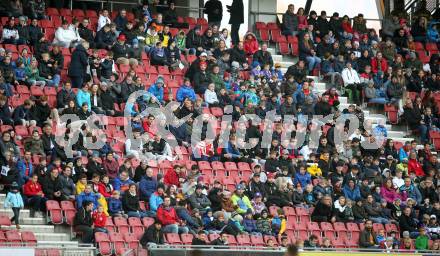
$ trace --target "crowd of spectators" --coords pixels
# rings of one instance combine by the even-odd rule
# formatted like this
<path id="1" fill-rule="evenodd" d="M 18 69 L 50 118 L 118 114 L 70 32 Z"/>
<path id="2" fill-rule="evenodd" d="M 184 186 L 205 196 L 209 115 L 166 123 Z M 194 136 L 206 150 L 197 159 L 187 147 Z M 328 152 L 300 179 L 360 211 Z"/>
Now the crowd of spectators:
<path id="1" fill-rule="evenodd" d="M 324 10 L 319 17 L 314 10 L 307 17 L 303 9 L 290 5 L 283 17 L 283 35 L 298 36 L 299 60 L 284 73 L 279 63 L 274 62 L 266 42 L 260 42 L 254 33 L 248 32 L 240 42 L 237 37 L 240 21 L 232 21 L 233 39 L 226 28 L 220 29 L 218 12 L 208 13 L 209 27 L 178 23 L 174 4 L 153 10 L 145 3 L 136 19 L 129 19 L 127 10 L 121 10 L 113 20 L 107 10 L 100 10 L 96 25 L 87 18 L 62 21 L 51 43 L 39 25 L 39 19 L 46 18 L 43 1 L 36 1 L 29 17 L 14 13 L 3 28 L 1 43 L 25 45 L 16 57 L 11 50 L 0 48 L 0 123 L 3 129 L 0 144 L 1 183 L 6 187 L 14 182 L 19 185 L 32 217 L 45 211 L 45 200 L 74 200 L 78 210 L 73 224 L 85 243 L 93 242 L 93 232 L 106 232 L 105 219 L 111 217 L 155 217 L 154 225 L 147 228 L 140 242 L 145 246 L 164 243 L 163 233 L 193 233 L 195 246 L 207 244 L 206 234 L 221 234 L 212 245 L 227 245 L 227 234 L 273 235 L 284 247 L 288 244 L 287 216 L 282 207 L 302 207 L 311 212 L 311 221 L 366 223 L 359 239 L 361 248 L 411 249 L 424 250 L 428 250 L 428 241 L 439 238 L 440 203 L 439 199 L 440 167 L 429 141 L 429 131 L 438 129 L 439 111 L 433 97 L 440 88 L 439 54 L 432 54 L 429 63 L 419 62 L 414 43 L 439 42 L 434 19 L 420 15 L 410 27 L 407 20 L 394 15 L 385 19 L 380 35 L 368 27 L 362 13 L 352 19 L 335 13 L 329 18 Z M 391 138 L 376 149 L 363 148 L 362 143 L 388 134 L 385 124 L 380 122 L 375 128 L 361 126 L 354 134 L 348 134 L 348 124 L 336 124 L 334 120 L 343 114 L 354 114 L 363 121 L 362 102 L 397 105 L 409 126 L 420 132 L 420 140 L 409 142 L 398 149 Z M 209 118 L 204 116 L 202 124 L 196 124 L 195 119 L 207 110 L 232 105 L 231 117 L 235 123 L 243 114 L 255 114 L 263 119 L 273 109 L 279 116 L 293 115 L 299 119 L 289 129 L 278 121 L 274 125 L 270 144 L 264 148 L 258 139 L 254 148 L 246 149 L 243 143 L 264 137 L 260 124 L 241 122 L 233 126 L 228 140 L 220 143 L 218 137 L 209 140 Z M 157 130 L 165 124 L 180 146 L 189 147 L 195 125 L 202 126 L 201 140 L 190 152 L 191 161 L 251 163 L 252 172 L 228 188 L 223 179 L 204 174 L 197 164 L 187 165 Z M 102 138 L 105 145 L 99 149 L 89 150 L 85 140 L 98 141 L 98 130 L 69 121 L 62 129 L 66 139 L 79 135 L 73 146 L 55 138 L 55 124 L 63 114 L 76 114 L 82 121 L 94 114 L 121 117 L 124 111 L 129 113 L 134 137 L 125 139 L 122 127 L 115 127 Z M 47 96 L 33 95 L 13 109 L 9 103 L 19 85 L 44 88 L 57 87 L 55 107 L 49 105 Z M 173 101 L 181 103 L 174 113 L 177 118 L 191 117 L 179 127 L 152 115 L 141 115 L 143 110 Z M 316 148 L 308 147 L 309 136 L 314 127 L 309 124 L 313 115 L 334 115 Z M 162 73 L 152 81 L 143 67 L 151 65 L 165 68 L 179 84 L 174 93 L 170 87 L 171 79 Z M 321 95 L 314 87 L 315 80 L 306 77 L 318 69 L 333 87 Z M 298 247 L 332 248 L 330 240 L 324 239 L 320 246 L 318 237 L 312 236 L 304 243 L 298 238 Z M 372 223 L 395 224 L 401 229 L 399 234 L 374 233 Z M 171 166 L 158 175 L 150 161 L 170 161 Z M 149 92 L 136 99 L 136 105 L 127 101 L 131 93 L 145 89 Z M 340 112 L 338 98 L 346 94 L 351 105 Z M 307 142 L 298 146 L 294 135 L 301 132 L 307 133 Z M 342 145 L 337 144 L 334 134 L 346 134 L 348 138 Z M 70 62 L 65 64 L 64 50 L 73 49 Z M 240 4 L 235 0 L 230 9 L 232 15 Z M 31 130 L 30 136 L 23 136 L 19 128 Z M 276 240 L 269 239 L 266 246 L 274 248 Z M 63 80 L 62 72 L 67 69 L 68 78 Z M 414 101 L 408 93 L 418 93 Z M 72 148 L 72 155 L 66 153 L 67 146 Z M 122 132 L 122 143 L 115 137 Z M 291 136 L 286 139 L 283 135 L 287 130 Z M 149 159 L 140 161 L 141 153 Z M 437 240 L 431 248 L 438 250 Z"/>

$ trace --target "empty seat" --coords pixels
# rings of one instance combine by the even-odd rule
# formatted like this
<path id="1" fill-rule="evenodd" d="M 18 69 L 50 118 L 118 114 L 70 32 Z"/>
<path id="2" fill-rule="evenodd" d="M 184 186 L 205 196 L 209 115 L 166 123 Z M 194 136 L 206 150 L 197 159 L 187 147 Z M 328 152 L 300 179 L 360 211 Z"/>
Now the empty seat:
<path id="1" fill-rule="evenodd" d="M 37 240 L 33 232 L 31 231 L 22 231 L 21 234 L 21 238 L 25 246 L 31 246 L 33 247 L 37 245 Z"/>
<path id="2" fill-rule="evenodd" d="M 192 244 L 193 236 L 192 234 L 181 234 L 181 241 L 184 245 L 188 245 Z"/>
<path id="3" fill-rule="evenodd" d="M 114 217 L 114 222 L 115 226 L 117 229 L 119 233 L 129 233 L 129 226 L 126 219 L 122 217 Z"/>
<path id="4" fill-rule="evenodd" d="M 182 242 L 178 234 L 176 233 L 166 233 L 166 238 L 169 244 L 182 244 Z"/>
<path id="5" fill-rule="evenodd" d="M 250 236 L 246 234 L 240 234 L 236 236 L 236 238 L 238 245 L 246 246 L 250 246 L 251 244 Z"/>
<path id="6" fill-rule="evenodd" d="M 5 236 L 8 244 L 13 247 L 18 247 L 22 246 L 22 242 L 20 234 L 15 230 L 10 230 L 5 232 Z"/>
<path id="7" fill-rule="evenodd" d="M 50 220 L 53 224 L 62 224 L 63 222 L 63 217 L 62 210 L 58 202 L 59 201 L 52 200 L 48 200 L 46 203 L 47 214 Z"/>
<path id="8" fill-rule="evenodd" d="M 134 250 L 138 249 L 139 245 L 139 240 L 136 235 L 137 234 L 128 233 L 124 233 L 123 235 L 125 243 L 129 246 L 127 247 Z"/>
<path id="9" fill-rule="evenodd" d="M 259 246 L 264 246 L 265 244 L 265 243 L 262 236 L 258 236 L 252 235 L 250 237 L 251 243 L 252 245 Z"/>
<path id="10" fill-rule="evenodd" d="M 137 239 L 140 239 L 144 232 L 144 227 L 140 219 L 136 217 L 132 217 L 128 218 L 128 223 L 131 229 L 132 233 L 136 235 Z"/>
<path id="11" fill-rule="evenodd" d="M 61 201 L 61 208 L 63 211 L 66 223 L 66 224 L 71 225 L 73 225 L 73 220 L 76 213 L 76 209 L 72 202 L 70 201 Z"/>
<path id="12" fill-rule="evenodd" d="M 111 255 L 112 251 L 112 249 L 109 237 L 106 233 L 100 232 L 96 232 L 95 235 L 95 241 L 98 247 L 98 249 L 101 255 Z"/>
<path id="13" fill-rule="evenodd" d="M 114 232 L 109 232 L 109 238 L 115 250 L 116 254 L 120 255 L 121 254 L 124 252 L 125 252 L 125 242 L 123 237 L 122 234 Z"/>

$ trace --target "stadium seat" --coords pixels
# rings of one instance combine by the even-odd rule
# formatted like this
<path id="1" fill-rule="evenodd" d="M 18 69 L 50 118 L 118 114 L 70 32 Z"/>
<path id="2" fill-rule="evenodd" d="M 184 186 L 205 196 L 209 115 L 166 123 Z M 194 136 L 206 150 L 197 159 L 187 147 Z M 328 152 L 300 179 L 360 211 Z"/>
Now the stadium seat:
<path id="1" fill-rule="evenodd" d="M 238 245 L 245 246 L 250 246 L 251 244 L 250 236 L 247 234 L 240 234 L 236 236 L 236 238 Z"/>
<path id="2" fill-rule="evenodd" d="M 97 244 L 99 252 L 102 255 L 110 255 L 112 254 L 112 250 L 111 243 L 109 237 L 106 233 L 101 232 L 97 232 L 93 235 L 95 235 L 95 241 Z"/>
<path id="3" fill-rule="evenodd" d="M 37 240 L 33 232 L 31 231 L 21 231 L 21 238 L 23 242 L 23 245 L 26 246 L 35 247 L 37 244 Z"/>
<path id="4" fill-rule="evenodd" d="M 63 222 L 63 217 L 62 210 L 58 201 L 52 200 L 47 200 L 46 203 L 47 215 L 52 223 L 55 224 L 62 224 Z"/>
<path id="5" fill-rule="evenodd" d="M 121 233 L 111 232 L 109 232 L 109 237 L 110 241 L 113 245 L 114 251 L 115 249 L 116 254 L 121 255 L 124 251 L 125 253 L 125 242 L 123 237 Z"/>
<path id="6" fill-rule="evenodd" d="M 63 211 L 66 223 L 66 224 L 71 225 L 73 225 L 73 220 L 76 213 L 76 209 L 72 202 L 70 201 L 61 201 L 61 208 Z"/>
<path id="7" fill-rule="evenodd" d="M 228 245 L 231 246 L 237 246 L 238 244 L 238 243 L 235 236 L 228 234 L 227 237 Z"/>
<path id="8" fill-rule="evenodd" d="M 251 244 L 255 246 L 264 246 L 265 244 L 265 243 L 262 236 L 251 235 L 250 238 Z"/>
<path id="9" fill-rule="evenodd" d="M 130 229 L 126 219 L 122 217 L 114 217 L 114 222 L 116 229 L 117 227 L 118 232 L 122 234 L 125 233 L 129 233 L 129 229 Z"/>
<path id="10" fill-rule="evenodd" d="M 181 242 L 179 235 L 176 233 L 166 233 L 166 238 L 169 244 L 173 245 L 178 244 L 182 244 L 182 240 Z"/>
<path id="11" fill-rule="evenodd" d="M 299 222 L 308 222 L 310 221 L 309 212 L 308 213 L 307 209 L 300 207 L 295 207 L 295 211 Z"/>
<path id="12" fill-rule="evenodd" d="M 52 248 L 48 249 L 46 249 L 46 255 L 49 256 L 61 256 L 62 254 L 60 249 Z"/>
<path id="13" fill-rule="evenodd" d="M 193 235 L 188 233 L 189 234 L 181 234 L 181 240 L 182 244 L 187 245 L 191 245 L 192 243 L 193 237 L 194 237 Z"/>
<path id="14" fill-rule="evenodd" d="M 426 50 L 430 52 L 430 55 L 437 54 L 439 53 L 439 50 L 436 43 L 426 43 Z"/>
<path id="15" fill-rule="evenodd" d="M 8 244 L 12 247 L 21 247 L 22 245 L 22 240 L 20 234 L 16 231 L 18 230 L 9 230 L 5 232 L 5 236 Z"/>
<path id="16" fill-rule="evenodd" d="M 324 236 L 330 238 L 335 236 L 335 232 L 332 224 L 328 222 L 322 222 L 320 223 L 321 231 L 322 231 Z"/>
<path id="17" fill-rule="evenodd" d="M 153 224 L 154 224 L 154 220 L 155 222 L 154 218 L 148 217 L 144 217 L 142 220 L 143 225 L 146 229 L 147 228 Z"/>
<path id="18" fill-rule="evenodd" d="M 131 232 L 136 235 L 137 239 L 140 239 L 142 236 L 144 232 L 144 227 L 140 219 L 136 217 L 131 217 L 129 218 L 128 219 L 128 223 L 131 229 Z"/>
<path id="19" fill-rule="evenodd" d="M 125 243 L 127 244 L 128 248 L 135 250 L 138 249 L 139 245 L 139 239 L 136 234 L 128 233 L 124 233 L 123 235 Z"/>

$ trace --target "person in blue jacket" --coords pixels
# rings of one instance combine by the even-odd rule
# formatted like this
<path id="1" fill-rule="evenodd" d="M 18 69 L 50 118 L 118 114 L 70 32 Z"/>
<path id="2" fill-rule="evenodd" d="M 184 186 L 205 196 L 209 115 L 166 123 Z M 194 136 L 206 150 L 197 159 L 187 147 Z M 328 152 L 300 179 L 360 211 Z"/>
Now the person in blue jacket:
<path id="1" fill-rule="evenodd" d="M 19 217 L 20 209 L 24 208 L 24 203 L 21 195 L 19 191 L 19 185 L 15 182 L 13 182 L 4 202 L 4 208 L 8 208 L 11 207 L 14 215 L 11 219 L 11 222 L 14 221 L 17 229 L 20 229 L 19 222 Z"/>
<path id="2" fill-rule="evenodd" d="M 439 43 L 440 41 L 440 35 L 437 28 L 439 23 L 439 22 L 431 22 L 428 27 L 427 34 L 427 41 L 430 42 Z"/>
<path id="3" fill-rule="evenodd" d="M 119 176 L 114 179 L 113 184 L 114 190 L 121 191 L 121 188 L 124 187 L 123 191 L 128 190 L 128 185 L 134 183 L 129 177 L 129 175 L 127 171 L 122 171 L 119 175 Z"/>
<path id="4" fill-rule="evenodd" d="M 153 193 L 150 197 L 149 201 L 150 209 L 151 212 L 156 213 L 158 208 L 163 203 L 163 199 L 165 188 L 163 184 L 159 184 L 157 187 L 157 191 Z"/>
<path id="5" fill-rule="evenodd" d="M 33 173 L 32 156 L 31 152 L 30 151 L 26 151 L 24 157 L 19 159 L 17 162 L 16 166 L 20 174 L 20 178 L 19 185 L 23 185 L 30 179 L 31 179 Z"/>
<path id="6" fill-rule="evenodd" d="M 176 100 L 179 102 L 182 102 L 186 99 L 184 98 L 189 98 L 190 100 L 194 102 L 196 99 L 196 95 L 194 90 L 191 85 L 191 81 L 187 78 L 185 78 L 184 81 L 183 85 L 178 89 L 176 96 Z"/>
<path id="7" fill-rule="evenodd" d="M 111 198 L 108 199 L 108 211 L 110 215 L 110 216 L 114 217 L 117 216 L 121 216 L 125 213 L 124 212 L 122 205 L 122 201 L 120 199 L 120 192 L 115 190 L 116 191 L 113 191 Z"/>
<path id="8" fill-rule="evenodd" d="M 76 197 L 76 205 L 79 210 L 82 206 L 83 202 L 88 201 L 93 202 L 94 206 L 93 210 L 96 210 L 99 204 L 98 205 L 98 200 L 100 197 L 100 195 L 93 192 L 92 189 L 92 185 L 88 184 L 85 188 L 83 192 Z"/>
<path id="9" fill-rule="evenodd" d="M 311 177 L 310 173 L 307 172 L 306 167 L 305 165 L 301 165 L 299 170 L 296 174 L 293 182 L 295 187 L 296 187 L 298 183 L 300 184 L 302 188 L 305 188 L 307 184 L 311 184 Z"/>
<path id="10" fill-rule="evenodd" d="M 88 84 L 86 83 L 85 82 L 81 90 L 79 90 L 76 96 L 76 102 L 78 107 L 80 108 L 83 104 L 83 103 L 87 103 L 89 107 L 88 110 L 89 112 L 91 109 L 91 98 L 90 94 L 88 90 Z"/>
<path id="11" fill-rule="evenodd" d="M 344 196 L 352 201 L 357 201 L 362 199 L 361 196 L 359 187 L 356 185 L 354 180 L 352 179 L 350 179 L 347 184 L 343 187 Z"/>
<path id="12" fill-rule="evenodd" d="M 147 92 L 150 92 L 162 105 L 164 102 L 164 80 L 162 76 L 159 76 L 156 81 L 155 84 L 151 85 Z"/>
<path id="13" fill-rule="evenodd" d="M 156 178 L 153 177 L 153 169 L 151 168 L 147 168 L 146 170 L 146 174 L 142 177 L 140 182 L 139 184 L 140 196 L 140 200 L 147 201 L 149 201 L 151 195 L 155 192 L 158 185 L 157 182 Z"/>

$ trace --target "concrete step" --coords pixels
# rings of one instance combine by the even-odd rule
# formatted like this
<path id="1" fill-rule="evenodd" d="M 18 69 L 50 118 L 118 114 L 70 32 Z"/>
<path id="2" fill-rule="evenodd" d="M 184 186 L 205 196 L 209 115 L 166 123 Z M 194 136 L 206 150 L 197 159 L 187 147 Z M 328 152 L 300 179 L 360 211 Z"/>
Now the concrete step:
<path id="1" fill-rule="evenodd" d="M 272 54 L 272 58 L 274 62 L 275 63 L 284 61 L 283 60 L 283 56 L 281 55 L 276 54 Z"/>
<path id="2" fill-rule="evenodd" d="M 391 139 L 395 141 L 400 141 L 398 142 L 404 143 L 408 141 L 410 142 L 410 141 L 414 140 L 414 138 L 410 138 L 398 137 L 388 137 L 388 139 Z"/>
<path id="3" fill-rule="evenodd" d="M 34 233 L 37 239 L 37 241 L 71 241 L 70 236 L 70 234 L 62 233 Z"/>
<path id="4" fill-rule="evenodd" d="M 327 90 L 326 83 L 316 82 L 314 84 L 314 89 L 321 90 L 327 91 L 325 90 Z"/>
<path id="5" fill-rule="evenodd" d="M 389 133 L 390 131 L 393 127 L 393 126 L 389 124 L 386 124 L 384 125 L 385 127 L 388 131 Z M 375 128 L 378 124 L 376 123 L 371 125 L 373 126 L 371 127 Z"/>
<path id="6" fill-rule="evenodd" d="M 78 247 L 78 241 L 37 241 L 37 246 L 40 247 L 45 247 L 49 248 L 49 247 L 53 248 L 70 247 Z"/>
<path id="7" fill-rule="evenodd" d="M 55 231 L 55 227 L 52 225 L 36 225 L 20 224 L 21 230 L 24 231 L 31 231 L 35 233 L 54 233 Z M 8 227 L 2 227 L 2 229 L 7 230 L 15 230 L 15 225 Z"/>
<path id="8" fill-rule="evenodd" d="M 20 210 L 20 219 L 29 218 L 30 218 L 30 214 L 30 210 L 28 209 L 24 209 Z M 0 215 L 6 215 L 10 217 L 14 216 L 13 215 L 13 211 L 9 208 L 10 209 L 0 209 Z M 31 218 L 31 219 L 35 219 L 33 218 Z"/>
<path id="9" fill-rule="evenodd" d="M 388 137 L 402 137 L 406 136 L 406 132 L 400 131 L 393 131 L 388 130 Z"/>

